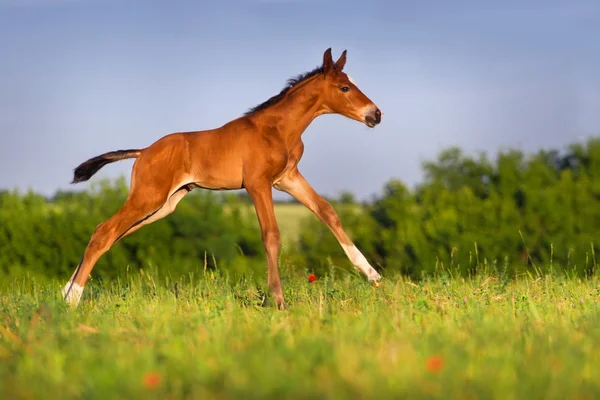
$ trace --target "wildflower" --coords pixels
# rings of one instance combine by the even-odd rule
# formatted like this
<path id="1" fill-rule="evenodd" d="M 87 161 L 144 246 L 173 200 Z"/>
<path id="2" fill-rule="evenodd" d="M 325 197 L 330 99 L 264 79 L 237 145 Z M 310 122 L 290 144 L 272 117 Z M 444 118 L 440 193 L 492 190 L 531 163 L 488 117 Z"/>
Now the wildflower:
<path id="1" fill-rule="evenodd" d="M 160 383 L 160 377 L 158 373 L 154 372 L 148 372 L 144 377 L 143 383 L 146 388 L 153 389 L 157 387 Z"/>
<path id="2" fill-rule="evenodd" d="M 308 278 L 309 282 L 314 282 L 316 280 L 316 276 L 314 274 L 310 274 Z"/>
<path id="3" fill-rule="evenodd" d="M 430 357 L 426 360 L 426 367 L 429 372 L 436 373 L 440 372 L 444 366 L 444 359 L 439 356 L 435 355 Z"/>

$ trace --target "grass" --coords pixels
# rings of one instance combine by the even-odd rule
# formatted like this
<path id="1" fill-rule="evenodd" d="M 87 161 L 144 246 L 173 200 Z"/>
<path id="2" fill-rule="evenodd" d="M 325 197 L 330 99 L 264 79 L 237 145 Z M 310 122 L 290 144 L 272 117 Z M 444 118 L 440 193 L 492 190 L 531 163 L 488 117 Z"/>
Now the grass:
<path id="1" fill-rule="evenodd" d="M 277 203 L 274 208 L 281 235 L 281 239 L 283 243 L 290 243 L 296 241 L 299 236 L 302 221 L 306 218 L 316 218 L 309 209 L 301 204 L 293 203 Z"/>
<path id="2" fill-rule="evenodd" d="M 290 243 L 298 240 L 300 234 L 302 223 L 307 219 L 313 218 L 316 222 L 318 220 L 316 216 L 302 204 L 296 203 L 276 203 L 274 208 L 280 231 L 281 237 L 283 243 Z M 338 213 L 344 210 L 349 210 L 360 211 L 362 206 L 352 204 L 348 205 L 342 204 L 334 204 L 334 207 Z"/>
<path id="3" fill-rule="evenodd" d="M 579 280 L 548 276 L 505 281 L 483 276 L 465 280 L 440 277 L 417 283 L 390 277 L 377 289 L 351 274 L 339 277 L 322 276 L 312 283 L 284 268 L 284 287 L 289 309 L 282 313 L 265 304 L 263 288 L 250 278 L 232 282 L 215 273 L 173 282 L 158 282 L 144 273 L 129 277 L 126 282 L 89 285 L 79 308 L 70 311 L 56 296 L 60 283 L 42 283 L 31 279 L 15 282 L 0 295 L 0 399 L 89 399 L 312 398 L 509 399 L 591 399 L 600 397 L 600 315 L 598 311 L 599 279 Z"/>
<path id="4" fill-rule="evenodd" d="M 302 223 L 306 219 L 314 218 L 316 221 L 317 218 L 310 210 L 303 205 L 298 203 L 284 203 L 280 202 L 273 205 L 281 236 L 282 243 L 287 244 L 297 241 L 299 237 Z M 245 210 L 249 218 L 257 218 L 255 212 L 253 205 L 246 205 Z M 360 209 L 360 206 L 354 205 L 341 205 L 337 204 L 334 206 L 337 211 L 350 208 L 355 209 Z"/>
<path id="5" fill-rule="evenodd" d="M 279 202 L 274 204 L 274 209 L 281 236 L 281 240 L 283 244 L 289 244 L 298 240 L 302 222 L 307 218 L 317 218 L 310 210 L 303 205 L 298 203 L 283 203 Z M 253 205 L 247 204 L 242 209 L 247 217 L 250 218 L 257 219 Z M 227 206 L 224 207 L 225 211 L 228 212 L 229 210 Z"/>

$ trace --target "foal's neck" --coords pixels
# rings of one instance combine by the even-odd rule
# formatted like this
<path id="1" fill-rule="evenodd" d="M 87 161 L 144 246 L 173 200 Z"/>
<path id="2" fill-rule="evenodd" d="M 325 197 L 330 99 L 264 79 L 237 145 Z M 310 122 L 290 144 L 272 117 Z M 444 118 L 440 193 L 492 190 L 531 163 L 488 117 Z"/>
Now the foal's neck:
<path id="1" fill-rule="evenodd" d="M 321 93 L 319 86 L 320 80 L 318 75 L 295 87 L 278 103 L 264 110 L 265 116 L 271 117 L 287 145 L 290 147 L 298 141 L 303 133 L 317 116 L 330 112 L 323 104 Z"/>

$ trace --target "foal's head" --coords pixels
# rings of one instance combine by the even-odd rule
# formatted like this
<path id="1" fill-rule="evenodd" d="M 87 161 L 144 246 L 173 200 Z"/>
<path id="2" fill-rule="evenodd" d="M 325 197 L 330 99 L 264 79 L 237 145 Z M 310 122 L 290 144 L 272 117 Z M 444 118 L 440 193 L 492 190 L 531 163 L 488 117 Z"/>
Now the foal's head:
<path id="1" fill-rule="evenodd" d="M 346 49 L 335 63 L 332 61 L 331 48 L 325 51 L 323 58 L 323 69 L 325 80 L 324 100 L 323 105 L 334 113 L 338 113 L 347 117 L 366 124 L 368 127 L 372 128 L 381 122 L 382 114 L 378 107 L 364 94 L 360 90 L 348 75 L 342 71 L 346 62 Z"/>

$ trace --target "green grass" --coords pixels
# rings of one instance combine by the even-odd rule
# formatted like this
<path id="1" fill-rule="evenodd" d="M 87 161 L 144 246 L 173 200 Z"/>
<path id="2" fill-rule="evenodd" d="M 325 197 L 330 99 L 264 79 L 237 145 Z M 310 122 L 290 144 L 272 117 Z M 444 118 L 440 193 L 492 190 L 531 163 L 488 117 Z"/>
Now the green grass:
<path id="1" fill-rule="evenodd" d="M 307 218 L 317 218 L 312 212 L 303 205 L 298 203 L 275 203 L 274 208 L 281 236 L 281 240 L 283 244 L 289 244 L 298 240 L 303 220 Z M 247 204 L 243 209 L 246 216 L 256 219 L 255 209 L 253 205 Z M 227 213 L 228 211 L 227 205 L 225 209 Z"/>
<path id="2" fill-rule="evenodd" d="M 286 204 L 282 203 L 277 203 L 274 208 L 280 231 L 282 243 L 290 243 L 297 240 L 300 233 L 302 221 L 306 218 L 317 218 L 311 211 L 301 204 L 293 203 Z"/>
<path id="3" fill-rule="evenodd" d="M 70 310 L 56 297 L 60 284 L 21 280 L 1 289 L 0 300 L 0 399 L 103 399 L 310 398 L 511 399 L 591 399 L 600 397 L 600 315 L 598 311 L 599 278 L 582 281 L 556 277 L 526 278 L 509 281 L 479 277 L 467 280 L 440 277 L 419 283 L 387 278 L 379 289 L 350 274 L 339 277 L 320 277 L 314 284 L 284 268 L 284 287 L 289 309 L 281 313 L 265 303 L 262 286 L 249 279 L 231 283 L 217 273 L 175 282 L 158 282 L 144 274 L 131 277 L 127 282 L 89 285 L 79 309 Z"/>
<path id="4" fill-rule="evenodd" d="M 304 220 L 312 218 L 316 221 L 318 220 L 316 216 L 302 204 L 296 203 L 276 203 L 274 208 L 280 231 L 281 237 L 283 243 L 291 243 L 299 239 L 302 224 Z M 335 204 L 334 207 L 338 213 L 343 210 L 350 210 L 359 211 L 363 209 L 358 205 L 353 205 Z"/>
<path id="5" fill-rule="evenodd" d="M 317 221 L 317 217 L 307 208 L 303 205 L 298 203 L 275 203 L 274 208 L 281 236 L 282 244 L 288 244 L 294 242 L 299 238 L 302 222 L 308 218 L 313 218 Z M 256 218 L 254 207 L 250 205 L 245 206 L 245 211 L 250 218 Z M 344 206 L 337 206 L 338 209 Z M 358 206 L 351 206 L 356 208 Z"/>

